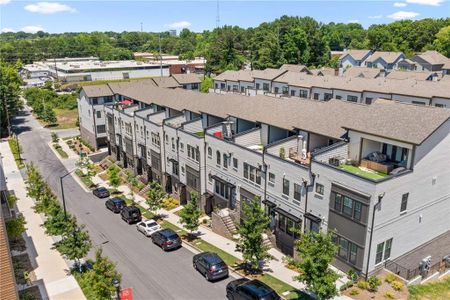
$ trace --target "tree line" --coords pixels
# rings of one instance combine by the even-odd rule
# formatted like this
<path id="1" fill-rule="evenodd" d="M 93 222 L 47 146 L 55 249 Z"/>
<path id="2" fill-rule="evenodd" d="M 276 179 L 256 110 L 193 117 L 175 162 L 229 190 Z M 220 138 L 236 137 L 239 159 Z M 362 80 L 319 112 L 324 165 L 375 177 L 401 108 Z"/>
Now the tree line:
<path id="1" fill-rule="evenodd" d="M 377 24 L 365 29 L 358 23 L 321 23 L 310 17 L 297 17 L 283 16 L 270 22 L 265 22 L 256 27 L 246 29 L 236 26 L 226 26 L 197 33 L 184 28 L 178 36 L 172 36 L 168 33 L 134 32 L 104 32 L 51 34 L 43 32 L 32 34 L 21 32 L 0 34 L 0 58 L 10 62 L 20 61 L 27 63 L 48 58 L 60 57 L 97 56 L 102 60 L 133 59 L 133 52 L 159 52 L 160 38 L 162 52 L 177 55 L 184 59 L 190 59 L 196 56 L 204 56 L 207 60 L 207 71 L 218 73 L 230 69 L 239 69 L 249 62 L 255 70 L 270 67 L 279 67 L 282 63 L 304 64 L 311 66 L 323 66 L 333 64 L 329 52 L 348 48 L 387 51 L 401 51 L 410 57 L 416 52 L 435 49 L 450 57 L 450 18 L 395 21 L 388 24 Z"/>

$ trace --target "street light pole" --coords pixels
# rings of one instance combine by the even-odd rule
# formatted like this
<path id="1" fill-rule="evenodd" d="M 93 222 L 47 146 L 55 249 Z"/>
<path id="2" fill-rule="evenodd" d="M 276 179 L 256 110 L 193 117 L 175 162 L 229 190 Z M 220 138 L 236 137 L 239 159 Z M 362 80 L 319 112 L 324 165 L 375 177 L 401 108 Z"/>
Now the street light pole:
<path id="1" fill-rule="evenodd" d="M 118 300 L 120 300 L 120 283 L 119 279 L 115 278 L 114 278 L 112 282 L 114 286 L 116 289 L 116 296 Z"/>
<path id="2" fill-rule="evenodd" d="M 61 195 L 63 204 L 63 208 L 65 221 L 67 221 L 67 214 L 65 198 L 63 182 L 64 177 L 65 177 L 72 173 L 75 169 L 74 170 L 67 172 L 65 175 L 61 176 L 60 177 L 60 183 Z"/>

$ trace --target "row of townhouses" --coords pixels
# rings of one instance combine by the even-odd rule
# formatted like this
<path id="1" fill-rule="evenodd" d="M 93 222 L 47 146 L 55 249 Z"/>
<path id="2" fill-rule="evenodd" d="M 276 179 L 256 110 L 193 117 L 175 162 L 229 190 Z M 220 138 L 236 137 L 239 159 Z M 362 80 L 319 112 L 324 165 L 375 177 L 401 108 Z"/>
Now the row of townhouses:
<path id="1" fill-rule="evenodd" d="M 259 95 L 267 95 L 277 97 L 291 98 L 299 100 L 311 99 L 321 101 L 326 101 L 334 99 L 356 103 L 371 104 L 373 100 L 380 98 L 422 105 L 450 108 L 450 76 L 446 75 L 438 80 L 432 80 L 433 76 L 431 72 L 423 75 L 416 72 L 395 71 L 385 76 L 376 76 L 379 72 L 372 72 L 365 68 L 354 67 L 349 69 L 341 76 L 321 75 L 321 71 L 313 73 L 309 70 L 288 68 L 283 66 L 278 69 L 227 71 L 214 78 L 214 85 L 209 91 L 216 93 L 232 93 L 250 96 Z M 414 75 L 408 76 L 408 72 Z"/>
<path id="2" fill-rule="evenodd" d="M 415 71 L 444 71 L 446 74 L 450 69 L 450 59 L 438 52 L 430 50 L 423 53 L 416 54 L 409 59 L 408 60 L 403 52 L 395 52 L 363 50 L 345 50 L 339 58 L 339 66 L 345 68 L 358 66 L 363 67 L 376 68 L 386 70 L 392 70 L 399 69 Z"/>
<path id="3" fill-rule="evenodd" d="M 289 255 L 293 255 L 293 245 L 298 234 L 291 229 L 298 228 L 305 231 L 334 230 L 334 241 L 340 246 L 334 265 L 344 271 L 353 269 L 363 274 L 370 274 L 387 265 L 408 279 L 418 267 L 423 265 L 423 258 L 438 263 L 450 252 L 448 247 L 437 246 L 450 240 L 450 110 L 382 99 L 374 100 L 371 105 L 356 104 L 334 99 L 326 101 L 282 99 L 261 95 L 251 97 L 233 94 L 206 94 L 180 89 L 167 89 L 134 82 L 83 87 L 78 103 L 81 135 L 95 145 L 106 142 L 110 155 L 121 164 L 147 180 L 160 182 L 167 192 L 180 198 L 182 205 L 188 201 L 192 192 L 199 195 L 201 208 L 208 214 L 217 208 L 228 209 L 238 222 L 245 218 L 241 213 L 242 203 L 258 198 L 270 218 L 270 228 L 277 248 Z"/>

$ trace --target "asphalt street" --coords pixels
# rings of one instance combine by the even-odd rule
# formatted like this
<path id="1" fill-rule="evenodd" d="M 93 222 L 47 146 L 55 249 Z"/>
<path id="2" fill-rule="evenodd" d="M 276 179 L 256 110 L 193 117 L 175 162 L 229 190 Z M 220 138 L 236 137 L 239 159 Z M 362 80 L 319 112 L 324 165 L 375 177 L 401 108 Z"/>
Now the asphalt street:
<path id="1" fill-rule="evenodd" d="M 117 267 L 122 276 L 122 288 L 133 288 L 133 299 L 225 299 L 225 286 L 232 278 L 213 283 L 206 281 L 203 276 L 195 271 L 192 266 L 192 259 L 193 253 L 184 247 L 174 251 L 165 253 L 142 234 L 137 232 L 135 225 L 128 225 L 117 215 L 106 209 L 104 205 L 104 201 L 95 197 L 91 194 L 85 192 L 71 176 L 67 176 L 64 180 L 65 199 L 68 211 L 76 216 L 79 223 L 85 224 L 95 247 L 102 247 L 104 254 L 117 263 Z M 18 134 L 23 153 L 22 155 L 26 163 L 32 162 L 37 166 L 56 194 L 60 197 L 59 177 L 68 172 L 48 146 L 48 142 L 51 140 L 50 131 L 43 128 L 27 111 L 14 119 L 14 130 Z"/>

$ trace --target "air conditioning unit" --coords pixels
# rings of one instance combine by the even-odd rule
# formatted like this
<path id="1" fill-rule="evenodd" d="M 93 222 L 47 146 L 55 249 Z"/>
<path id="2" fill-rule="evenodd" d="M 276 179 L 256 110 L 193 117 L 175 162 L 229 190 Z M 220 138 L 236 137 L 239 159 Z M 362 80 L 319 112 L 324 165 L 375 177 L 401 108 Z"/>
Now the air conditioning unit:
<path id="1" fill-rule="evenodd" d="M 419 267 L 420 273 L 423 278 L 427 277 L 427 275 L 431 267 L 432 262 L 431 260 L 431 256 L 427 256 L 429 257 L 424 258 L 420 263 Z"/>

